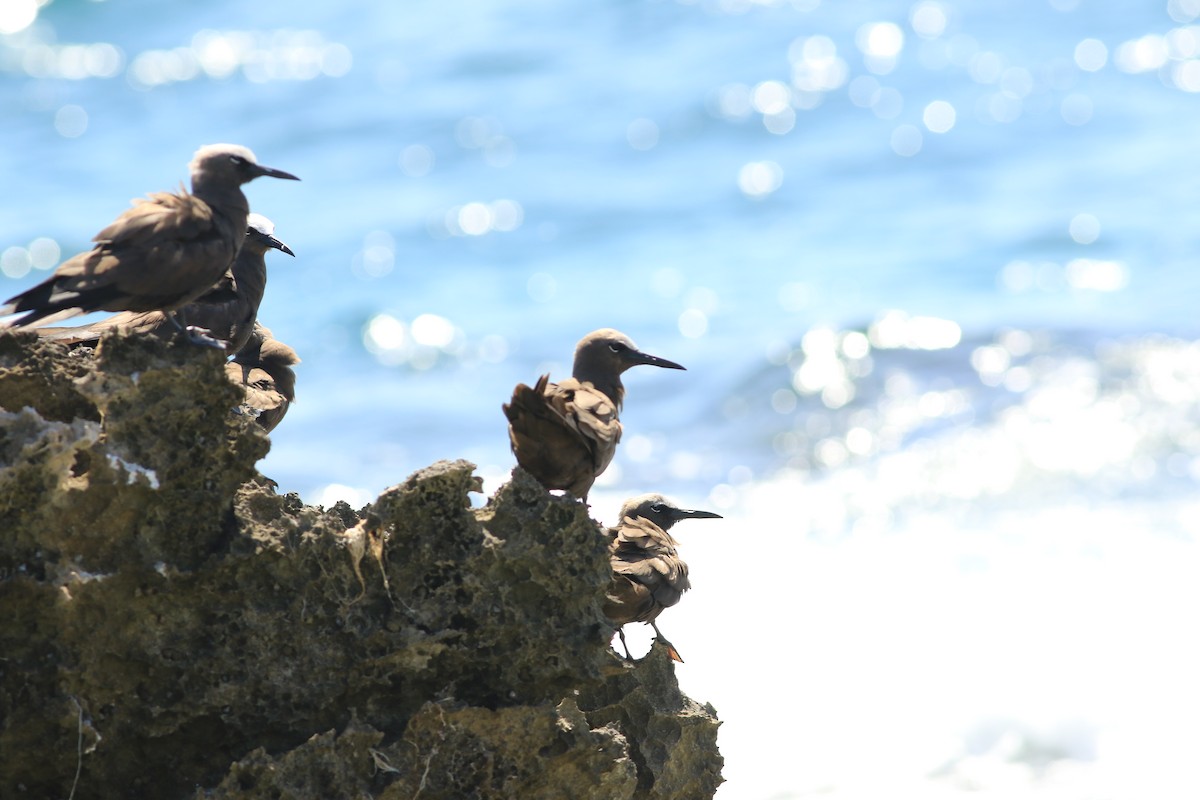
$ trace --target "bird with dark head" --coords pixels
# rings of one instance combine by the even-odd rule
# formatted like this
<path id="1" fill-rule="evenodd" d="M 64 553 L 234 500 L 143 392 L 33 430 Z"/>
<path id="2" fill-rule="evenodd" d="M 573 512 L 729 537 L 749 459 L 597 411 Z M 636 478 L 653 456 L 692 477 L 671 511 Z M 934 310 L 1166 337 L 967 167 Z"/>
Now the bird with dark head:
<path id="1" fill-rule="evenodd" d="M 201 147 L 190 162 L 191 192 L 155 193 L 137 201 L 95 237 L 96 246 L 63 262 L 49 279 L 9 299 L 0 309 L 0 316 L 23 314 L 2 327 L 28 327 L 95 311 L 163 311 L 172 323 L 183 330 L 173 312 L 208 291 L 230 269 L 246 235 L 249 207 L 241 185 L 261 176 L 298 180 L 295 175 L 258 164 L 253 152 L 239 145 L 221 144 Z M 221 346 L 202 331 L 192 330 L 190 339 L 197 343 Z"/>
<path id="2" fill-rule="evenodd" d="M 175 314 L 180 323 L 205 331 L 207 335 L 224 342 L 228 351 L 236 353 L 246 344 L 251 335 L 267 282 L 266 253 L 273 248 L 294 257 L 294 252 L 274 235 L 274 224 L 264 216 L 253 212 L 248 215 L 248 226 L 243 244 L 231 267 L 220 280 L 193 301 L 177 309 Z M 164 311 L 131 312 L 125 311 L 85 326 L 71 327 L 39 327 L 36 332 L 44 338 L 73 346 L 94 345 L 106 331 L 119 330 L 133 334 L 168 338 L 177 334 L 177 328 Z"/>
<path id="3" fill-rule="evenodd" d="M 631 658 L 625 642 L 623 626 L 632 621 L 649 623 L 673 660 L 683 662 L 678 652 L 657 628 L 656 619 L 663 610 L 678 603 L 683 593 L 689 590 L 688 568 L 677 552 L 678 543 L 668 532 L 675 523 L 683 519 L 722 518 L 718 514 L 706 511 L 683 509 L 659 494 L 647 494 L 629 499 L 623 504 L 618 525 L 608 530 L 610 559 L 613 575 L 603 608 L 604 613 L 615 623 L 627 658 Z"/>
<path id="4" fill-rule="evenodd" d="M 256 322 L 247 342 L 226 365 L 226 378 L 243 389 L 244 399 L 234 412 L 253 417 L 268 433 L 282 421 L 295 397 L 296 376 L 291 367 L 300 362 L 300 358 L 291 347 L 273 338 L 272 331 Z"/>
<path id="5" fill-rule="evenodd" d="M 548 489 L 563 489 L 584 501 L 596 478 L 607 468 L 613 457 L 623 430 L 618 416 L 625 398 L 621 375 L 632 366 L 645 365 L 684 370 L 680 364 L 641 352 L 629 337 L 613 329 L 600 329 L 585 336 L 576 347 L 572 377 L 556 384 L 549 382 L 549 375 L 542 375 L 533 387 L 518 383 L 509 403 L 502 406 L 509 423 L 510 443 L 519 465 Z"/>

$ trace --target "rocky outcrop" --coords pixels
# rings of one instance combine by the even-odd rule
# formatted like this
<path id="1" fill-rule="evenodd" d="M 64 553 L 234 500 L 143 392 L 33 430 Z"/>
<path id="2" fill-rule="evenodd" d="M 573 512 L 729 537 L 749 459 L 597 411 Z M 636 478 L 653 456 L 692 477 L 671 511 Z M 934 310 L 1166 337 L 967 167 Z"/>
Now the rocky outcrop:
<path id="1" fill-rule="evenodd" d="M 255 472 L 269 442 L 250 418 L 229 413 L 240 400 L 217 351 L 109 334 L 91 351 L 72 351 L 26 333 L 0 337 L 0 797 L 428 798 L 704 798 L 721 782 L 715 711 L 680 694 L 669 658 L 658 648 L 638 664 L 625 663 L 607 647 L 612 629 L 599 609 L 609 577 L 605 542 L 582 504 L 551 496 L 521 470 L 479 509 L 469 502 L 481 484 L 467 461 L 439 462 L 387 490 L 367 509 L 308 507 Z"/>

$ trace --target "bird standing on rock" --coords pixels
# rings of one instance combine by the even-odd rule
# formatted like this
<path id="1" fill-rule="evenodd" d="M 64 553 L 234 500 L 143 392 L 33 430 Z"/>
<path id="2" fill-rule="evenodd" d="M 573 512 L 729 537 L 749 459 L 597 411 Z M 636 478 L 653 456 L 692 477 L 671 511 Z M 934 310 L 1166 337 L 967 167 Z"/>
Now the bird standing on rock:
<path id="1" fill-rule="evenodd" d="M 163 311 L 176 327 L 183 330 L 173 311 L 209 290 L 229 269 L 245 238 L 249 206 L 240 186 L 260 176 L 299 180 L 295 175 L 258 164 L 252 151 L 239 145 L 220 144 L 201 147 L 190 162 L 191 192 L 155 193 L 135 203 L 95 237 L 96 246 L 65 261 L 47 281 L 9 299 L 0 309 L 0 316 L 26 312 L 3 327 L 25 327 L 94 311 Z M 215 346 L 221 345 L 195 328 L 188 332 L 193 342 Z"/>
<path id="2" fill-rule="evenodd" d="M 243 244 L 229 271 L 203 295 L 176 310 L 176 317 L 181 323 L 205 330 L 212 337 L 226 342 L 226 350 L 236 353 L 249 341 L 265 290 L 267 275 L 264 253 L 273 248 L 294 257 L 294 252 L 274 235 L 274 225 L 267 217 L 251 212 L 248 217 L 248 226 Z M 47 339 L 71 345 L 94 344 L 106 331 L 117 329 L 135 334 L 168 337 L 178 330 L 164 311 L 131 312 L 125 311 L 86 326 L 59 328 L 38 327 L 38 333 Z"/>
<path id="3" fill-rule="evenodd" d="M 234 383 L 242 387 L 245 394 L 244 402 L 234 411 L 252 416 L 269 433 L 282 421 L 295 397 L 295 373 L 290 367 L 300 362 L 300 358 L 291 347 L 273 338 L 271 331 L 256 322 L 247 342 L 226 365 L 226 376 Z"/>
<path id="4" fill-rule="evenodd" d="M 618 525 L 609 529 L 610 543 L 610 561 L 614 575 L 602 611 L 615 623 L 627 658 L 631 658 L 626 644 L 622 625 L 635 621 L 649 623 L 673 660 L 682 662 L 679 652 L 658 630 L 655 620 L 663 610 L 678 603 L 683 593 L 690 588 L 687 565 L 677 556 L 677 543 L 667 531 L 682 518 L 722 518 L 718 514 L 706 511 L 682 509 L 660 494 L 647 494 L 629 499 L 623 504 Z"/>
<path id="5" fill-rule="evenodd" d="M 502 406 L 509 423 L 510 442 L 518 463 L 548 489 L 562 489 L 585 501 L 592 484 L 611 462 L 623 430 L 618 418 L 625 392 L 620 377 L 625 370 L 640 364 L 683 370 L 677 363 L 641 352 L 629 337 L 613 329 L 600 329 L 585 336 L 577 345 L 571 379 L 551 384 L 548 375 L 541 376 L 533 387 L 518 383 L 510 403 Z"/>

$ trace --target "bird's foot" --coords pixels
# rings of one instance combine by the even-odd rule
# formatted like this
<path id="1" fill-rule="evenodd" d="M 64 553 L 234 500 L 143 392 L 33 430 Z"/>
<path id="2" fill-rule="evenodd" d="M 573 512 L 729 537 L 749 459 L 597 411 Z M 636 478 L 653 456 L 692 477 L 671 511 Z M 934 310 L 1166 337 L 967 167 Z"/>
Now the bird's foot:
<path id="1" fill-rule="evenodd" d="M 210 335 L 210 331 L 206 329 L 195 326 L 187 326 L 184 330 L 185 335 L 190 343 L 197 345 L 210 347 L 215 349 L 224 350 L 228 348 L 225 342 Z"/>
<path id="2" fill-rule="evenodd" d="M 666 648 L 669 658 L 673 661 L 680 663 L 685 663 L 679 652 L 675 647 L 661 632 L 652 620 L 650 623 L 656 635 L 656 641 L 661 644 Z"/>
<path id="3" fill-rule="evenodd" d="M 678 651 L 670 642 L 663 640 L 662 643 L 666 648 L 670 659 L 678 663 L 685 663 Z"/>

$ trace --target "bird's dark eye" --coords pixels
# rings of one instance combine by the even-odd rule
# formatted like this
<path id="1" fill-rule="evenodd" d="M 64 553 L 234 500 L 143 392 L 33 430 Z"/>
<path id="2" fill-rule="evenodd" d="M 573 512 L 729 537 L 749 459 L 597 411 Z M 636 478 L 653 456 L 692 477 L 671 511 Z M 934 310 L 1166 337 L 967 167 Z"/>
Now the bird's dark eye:
<path id="1" fill-rule="evenodd" d="M 656 503 L 650 506 L 650 510 L 655 513 L 663 513 L 664 509 L 662 504 Z"/>
<path id="2" fill-rule="evenodd" d="M 238 155 L 230 155 L 229 158 L 232 163 L 238 166 L 245 165 L 246 161 L 244 158 Z"/>
<path id="3" fill-rule="evenodd" d="M 620 353 L 628 348 L 622 343 L 618 342 L 613 342 L 615 343 L 610 343 L 609 348 L 613 353 Z"/>

